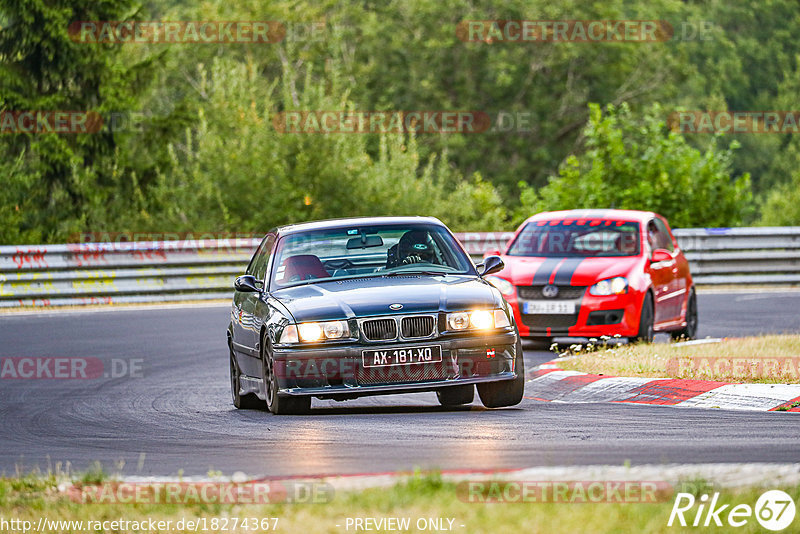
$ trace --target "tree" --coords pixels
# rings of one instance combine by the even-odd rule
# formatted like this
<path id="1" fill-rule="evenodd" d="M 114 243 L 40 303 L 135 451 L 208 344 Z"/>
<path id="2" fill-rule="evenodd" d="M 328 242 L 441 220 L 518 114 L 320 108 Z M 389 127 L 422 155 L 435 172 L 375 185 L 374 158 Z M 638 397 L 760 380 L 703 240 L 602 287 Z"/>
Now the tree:
<path id="1" fill-rule="evenodd" d="M 68 30 L 71 22 L 92 20 L 122 20 L 132 13 L 133 1 L 127 0 L 3 0 L 0 11 L 6 22 L 0 31 L 0 112 L 49 112 L 60 111 L 105 113 L 135 109 L 136 95 L 146 83 L 149 64 L 145 62 L 125 67 L 119 57 L 119 49 L 113 45 L 80 43 L 71 39 Z M 118 146 L 118 135 L 106 129 L 96 133 L 43 134 L 34 132 L 5 134 L 0 138 L 0 159 L 14 162 L 1 168 L 3 182 L 18 185 L 5 193 L 3 209 L 13 208 L 17 214 L 15 227 L 0 229 L 0 241 L 15 241 L 21 238 L 52 240 L 63 239 L 80 229 L 87 216 L 86 210 L 91 203 L 103 204 L 103 197 L 119 193 L 111 175 Z"/>
<path id="2" fill-rule="evenodd" d="M 753 206 L 748 174 L 733 179 L 730 175 L 733 144 L 727 149 L 718 149 L 715 143 L 703 153 L 687 144 L 681 134 L 667 130 L 665 112 L 658 106 L 654 106 L 641 116 L 634 116 L 627 105 L 609 106 L 604 114 L 598 104 L 591 104 L 589 123 L 583 131 L 585 151 L 569 156 L 560 167 L 558 175 L 550 177 L 549 183 L 538 191 L 522 184 L 521 209 L 517 216 L 518 221 L 538 211 L 578 208 L 611 208 L 649 210 L 663 214 L 676 227 L 707 226 L 730 226 L 740 224 L 750 216 Z"/>

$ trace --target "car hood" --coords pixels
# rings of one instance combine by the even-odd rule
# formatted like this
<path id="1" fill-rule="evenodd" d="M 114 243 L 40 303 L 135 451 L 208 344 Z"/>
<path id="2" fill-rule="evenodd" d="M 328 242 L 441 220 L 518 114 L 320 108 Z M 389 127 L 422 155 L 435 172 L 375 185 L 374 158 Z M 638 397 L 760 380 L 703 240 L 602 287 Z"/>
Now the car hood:
<path id="1" fill-rule="evenodd" d="M 510 281 L 515 285 L 534 285 L 534 278 L 536 285 L 545 284 L 552 282 L 559 285 L 589 286 L 600 280 L 617 276 L 628 276 L 644 262 L 643 258 L 638 256 L 622 257 L 553 258 L 509 256 L 502 256 L 506 267 L 495 275 Z"/>
<path id="2" fill-rule="evenodd" d="M 495 288 L 481 279 L 473 276 L 450 275 L 446 276 L 409 275 L 386 278 L 349 279 L 334 281 L 325 281 L 273 291 L 272 296 L 285 305 L 297 322 L 394 314 L 426 313 L 467 310 L 479 307 L 502 307 L 502 299 Z M 402 304 L 402 310 L 392 310 L 388 307 L 393 304 Z"/>

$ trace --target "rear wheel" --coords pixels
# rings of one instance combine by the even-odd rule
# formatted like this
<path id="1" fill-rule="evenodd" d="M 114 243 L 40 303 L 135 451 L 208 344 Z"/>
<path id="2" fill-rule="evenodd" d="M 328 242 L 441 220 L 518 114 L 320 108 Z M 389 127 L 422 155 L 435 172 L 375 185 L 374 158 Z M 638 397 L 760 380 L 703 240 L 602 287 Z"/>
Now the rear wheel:
<path id="1" fill-rule="evenodd" d="M 474 397 L 475 388 L 470 384 L 468 385 L 452 386 L 438 390 L 436 392 L 439 403 L 443 406 L 454 406 L 473 403 Z"/>
<path id="2" fill-rule="evenodd" d="M 232 349 L 229 346 L 230 362 L 231 389 L 233 405 L 238 409 L 258 409 L 263 407 L 263 402 L 254 394 L 241 395 L 241 380 L 240 382 L 241 373 L 236 362 Z"/>
<path id="3" fill-rule="evenodd" d="M 496 382 L 477 384 L 477 390 L 482 403 L 489 408 L 496 408 L 516 405 L 521 402 L 524 391 L 525 377 L 524 358 L 521 340 L 518 340 L 516 345 L 515 368 L 517 378 L 513 380 L 508 380 Z"/>
<path id="4" fill-rule="evenodd" d="M 629 340 L 633 342 L 640 342 L 651 343 L 654 338 L 654 308 L 652 294 L 647 292 L 643 303 L 641 311 L 639 329 L 637 335 Z"/>
<path id="5" fill-rule="evenodd" d="M 673 339 L 685 339 L 690 340 L 696 337 L 698 325 L 698 312 L 696 295 L 694 288 L 692 288 L 688 297 L 686 313 L 686 326 L 680 330 L 675 331 L 670 333 Z"/>
<path id="6" fill-rule="evenodd" d="M 268 348 L 268 340 L 264 334 L 261 341 L 262 365 L 262 378 L 264 385 L 265 399 L 268 410 L 275 415 L 289 415 L 306 413 L 310 410 L 311 398 L 306 396 L 298 397 L 282 396 L 278 394 L 278 381 L 275 371 L 274 360 L 271 352 Z"/>

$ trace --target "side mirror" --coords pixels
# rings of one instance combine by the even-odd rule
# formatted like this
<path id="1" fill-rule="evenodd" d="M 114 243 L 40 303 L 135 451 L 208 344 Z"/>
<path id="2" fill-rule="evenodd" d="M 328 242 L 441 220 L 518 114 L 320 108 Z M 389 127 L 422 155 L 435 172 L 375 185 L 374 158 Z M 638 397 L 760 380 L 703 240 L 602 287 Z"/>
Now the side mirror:
<path id="1" fill-rule="evenodd" d="M 501 271 L 504 267 L 504 262 L 498 255 L 487 256 L 483 263 L 477 266 L 479 274 L 481 277 Z"/>
<path id="2" fill-rule="evenodd" d="M 650 263 L 655 263 L 668 261 L 672 261 L 672 255 L 667 250 L 663 249 L 657 249 L 652 252 L 652 254 L 650 259 Z"/>
<path id="3" fill-rule="evenodd" d="M 261 291 L 258 286 L 260 283 L 254 276 L 250 275 L 243 275 L 238 277 L 237 277 L 234 283 L 234 287 L 237 291 L 249 293 Z"/>

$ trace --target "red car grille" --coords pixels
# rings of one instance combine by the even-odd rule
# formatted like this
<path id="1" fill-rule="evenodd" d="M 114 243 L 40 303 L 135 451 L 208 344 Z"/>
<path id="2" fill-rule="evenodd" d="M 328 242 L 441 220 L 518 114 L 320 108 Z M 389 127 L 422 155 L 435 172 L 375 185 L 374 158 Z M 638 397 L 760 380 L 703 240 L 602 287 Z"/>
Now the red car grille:
<path id="1" fill-rule="evenodd" d="M 555 300 L 577 300 L 583 296 L 587 287 L 581 286 L 557 285 L 559 291 L 557 295 L 551 298 Z M 531 300 L 545 299 L 542 290 L 545 286 L 543 285 L 534 285 L 532 286 L 517 286 L 517 291 L 520 298 Z"/>

